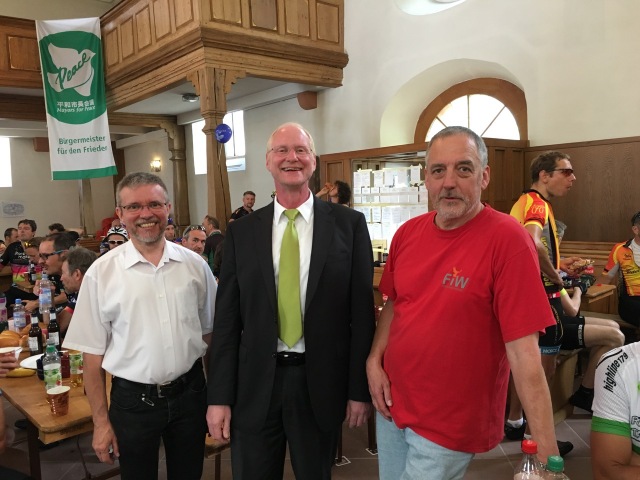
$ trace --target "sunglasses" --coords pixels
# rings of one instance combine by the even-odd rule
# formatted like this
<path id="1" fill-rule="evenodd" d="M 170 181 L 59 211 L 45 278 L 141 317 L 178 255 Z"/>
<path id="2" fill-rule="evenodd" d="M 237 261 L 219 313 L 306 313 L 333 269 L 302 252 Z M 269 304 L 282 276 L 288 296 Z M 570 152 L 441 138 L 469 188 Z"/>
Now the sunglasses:
<path id="1" fill-rule="evenodd" d="M 560 168 L 558 169 L 554 169 L 550 171 L 552 172 L 557 171 L 559 172 L 566 177 L 568 177 L 574 174 L 574 170 L 571 168 Z"/>
<path id="2" fill-rule="evenodd" d="M 126 242 L 123 240 L 109 240 L 107 243 L 111 245 L 121 245 Z"/>
<path id="3" fill-rule="evenodd" d="M 61 250 L 50 253 L 41 253 L 40 252 L 39 257 L 46 261 L 47 260 L 52 256 L 54 255 L 58 255 L 62 253 L 68 251 L 66 250 Z"/>

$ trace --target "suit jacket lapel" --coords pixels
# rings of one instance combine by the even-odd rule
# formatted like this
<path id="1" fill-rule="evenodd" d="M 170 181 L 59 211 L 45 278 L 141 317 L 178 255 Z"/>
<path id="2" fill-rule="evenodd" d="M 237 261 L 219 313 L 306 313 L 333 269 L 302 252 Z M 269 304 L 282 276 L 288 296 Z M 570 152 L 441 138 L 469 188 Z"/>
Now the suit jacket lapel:
<path id="1" fill-rule="evenodd" d="M 326 203 L 314 197 L 314 218 L 313 235 L 311 255 L 305 305 L 304 311 L 306 312 L 315 293 L 326 259 L 334 233 L 335 225 L 335 219 L 332 214 L 331 207 Z"/>
<path id="2" fill-rule="evenodd" d="M 250 216 L 255 216 L 256 222 L 255 229 L 256 239 L 255 243 L 256 247 L 256 255 L 262 274 L 269 301 L 274 312 L 277 312 L 277 298 L 273 266 L 272 245 L 272 228 L 274 211 L 273 202 L 265 207 L 254 212 Z"/>

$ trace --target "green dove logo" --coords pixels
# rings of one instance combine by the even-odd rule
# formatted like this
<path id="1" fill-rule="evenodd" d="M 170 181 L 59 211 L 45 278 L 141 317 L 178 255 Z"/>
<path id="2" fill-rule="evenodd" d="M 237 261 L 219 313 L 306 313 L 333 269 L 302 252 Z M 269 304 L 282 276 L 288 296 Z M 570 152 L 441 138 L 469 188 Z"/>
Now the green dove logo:
<path id="1" fill-rule="evenodd" d="M 84 49 L 80 52 L 72 48 L 64 48 L 56 46 L 52 43 L 48 45 L 48 49 L 51 59 L 57 70 L 55 73 L 47 72 L 47 78 L 50 86 L 57 92 L 61 92 L 67 89 L 73 89 L 79 94 L 86 97 L 91 96 L 91 86 L 95 74 L 94 69 L 90 61 L 97 54 L 89 49 Z"/>
<path id="2" fill-rule="evenodd" d="M 102 55 L 102 45 L 99 37 L 92 33 L 80 31 L 68 31 L 47 35 L 39 41 L 40 54 L 42 65 L 43 83 L 48 114 L 62 122 L 77 125 L 86 123 L 97 118 L 106 111 L 106 107 Z"/>

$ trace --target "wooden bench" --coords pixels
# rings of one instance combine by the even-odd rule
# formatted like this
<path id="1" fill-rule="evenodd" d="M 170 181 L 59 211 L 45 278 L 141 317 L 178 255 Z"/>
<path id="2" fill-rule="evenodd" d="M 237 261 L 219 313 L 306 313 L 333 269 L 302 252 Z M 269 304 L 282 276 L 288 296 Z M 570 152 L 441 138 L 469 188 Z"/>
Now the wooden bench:
<path id="1" fill-rule="evenodd" d="M 91 237 L 84 237 L 79 239 L 78 245 L 88 249 L 97 253 L 101 252 L 100 251 L 100 246 L 101 240 L 97 238 Z"/>
<path id="2" fill-rule="evenodd" d="M 554 420 L 556 425 L 564 420 L 573 413 L 573 406 L 569 402 L 569 398 L 574 392 L 574 382 L 576 367 L 579 358 L 578 353 L 583 349 L 577 349 L 573 350 L 562 350 L 558 356 L 556 363 L 556 372 L 551 382 L 550 391 Z"/>
<path id="3" fill-rule="evenodd" d="M 616 242 L 599 242 L 563 240 L 560 245 L 560 251 L 561 257 L 569 257 L 574 256 L 586 259 L 594 260 L 594 274 L 596 277 L 600 276 L 608 260 L 608 256 Z"/>

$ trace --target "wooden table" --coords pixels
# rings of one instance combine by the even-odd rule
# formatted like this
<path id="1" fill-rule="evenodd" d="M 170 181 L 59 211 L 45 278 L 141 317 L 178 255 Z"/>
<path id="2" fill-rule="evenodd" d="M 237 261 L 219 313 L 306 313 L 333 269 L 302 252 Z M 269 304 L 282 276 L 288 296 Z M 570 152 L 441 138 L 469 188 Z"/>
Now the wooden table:
<path id="1" fill-rule="evenodd" d="M 83 388 L 70 388 L 69 414 L 58 417 L 52 415 L 46 399 L 43 381 L 39 380 L 36 374 L 30 377 L 12 378 L 0 378 L 0 388 L 4 392 L 4 397 L 27 418 L 27 432 L 28 448 L 31 476 L 37 480 L 42 480 L 39 444 L 38 440 L 46 444 L 73 437 L 93 430 L 91 410 Z M 93 480 L 109 478 L 119 473 L 119 468 L 97 476 L 90 475 Z M 70 385 L 69 379 L 64 379 L 63 384 Z"/>

